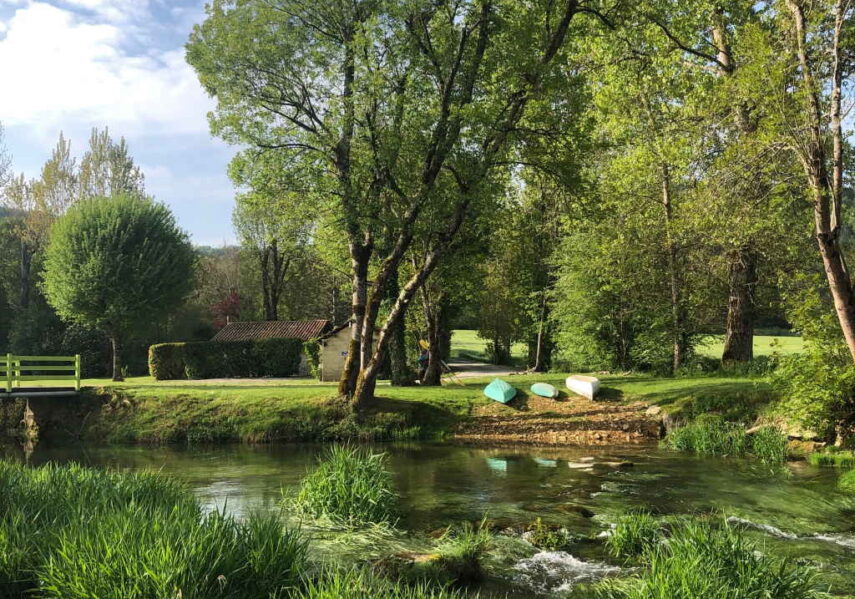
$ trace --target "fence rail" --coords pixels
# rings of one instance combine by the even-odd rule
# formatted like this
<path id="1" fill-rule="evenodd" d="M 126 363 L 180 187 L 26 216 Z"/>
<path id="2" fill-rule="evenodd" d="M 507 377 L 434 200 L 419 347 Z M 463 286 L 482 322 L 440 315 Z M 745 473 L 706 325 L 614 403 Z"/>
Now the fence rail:
<path id="1" fill-rule="evenodd" d="M 79 392 L 81 384 L 81 364 L 80 355 L 68 356 L 30 356 L 6 354 L 5 358 L 0 355 L 0 385 L 5 385 L 5 392 L 8 394 L 21 387 L 20 382 L 49 381 L 73 381 L 73 389 Z"/>

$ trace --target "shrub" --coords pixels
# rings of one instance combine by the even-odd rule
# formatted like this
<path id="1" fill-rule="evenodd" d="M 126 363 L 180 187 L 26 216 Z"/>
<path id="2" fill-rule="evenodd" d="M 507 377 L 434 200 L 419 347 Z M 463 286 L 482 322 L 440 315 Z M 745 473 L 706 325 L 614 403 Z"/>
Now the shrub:
<path id="1" fill-rule="evenodd" d="M 666 436 L 665 445 L 670 448 L 681 451 L 688 451 L 708 455 L 742 455 L 749 449 L 749 443 L 745 430 L 741 425 L 727 422 L 721 417 L 714 415 L 708 415 L 699 419 L 694 422 L 673 430 Z"/>
<path id="2" fill-rule="evenodd" d="M 150 346 L 148 354 L 149 375 L 158 380 L 176 380 L 185 378 L 184 354 L 183 353 L 184 343 L 163 343 Z"/>
<path id="3" fill-rule="evenodd" d="M 668 598 L 693 599 L 727 598 L 762 599 L 811 599 L 823 596 L 812 588 L 815 573 L 805 567 L 795 566 L 787 560 L 779 560 L 761 552 L 738 532 L 726 523 L 716 526 L 708 522 L 689 521 L 679 525 L 667 543 L 658 543 L 645 552 L 644 559 L 650 566 L 634 578 L 603 582 L 600 594 L 613 599 L 661 599 Z"/>
<path id="4" fill-rule="evenodd" d="M 777 428 L 773 426 L 765 426 L 754 432 L 750 437 L 751 453 L 765 464 L 771 466 L 783 464 L 787 458 L 787 437 Z"/>
<path id="5" fill-rule="evenodd" d="M 349 570 L 323 574 L 315 580 L 308 580 L 302 592 L 292 595 L 294 599 L 456 599 L 464 599 L 464 595 L 455 590 L 432 586 L 426 583 L 412 585 L 378 579 L 361 570 Z"/>
<path id="6" fill-rule="evenodd" d="M 149 350 L 149 371 L 151 376 L 158 380 L 272 376 L 281 377 L 298 374 L 303 344 L 299 339 L 287 338 L 247 341 L 236 341 L 226 342 L 208 341 L 184 343 L 169 343 L 153 345 Z"/>
<path id="7" fill-rule="evenodd" d="M 606 541 L 606 548 L 612 556 L 628 559 L 638 557 L 656 546 L 663 537 L 662 529 L 656 520 L 649 512 L 640 511 L 623 515 L 618 518 L 614 528 Z"/>
<path id="8" fill-rule="evenodd" d="M 855 468 L 855 452 L 842 450 L 836 450 L 829 448 L 823 451 L 811 453 L 808 457 L 808 462 L 815 466 L 830 466 L 842 468 Z"/>
<path id="9" fill-rule="evenodd" d="M 855 468 L 841 475 L 838 481 L 838 486 L 841 490 L 846 491 L 851 493 L 855 493 Z"/>
<path id="10" fill-rule="evenodd" d="M 340 525 L 350 528 L 357 528 L 372 524 L 394 524 L 398 497 L 393 488 L 391 475 L 386 466 L 386 454 L 371 453 L 368 449 L 340 446 L 333 446 L 324 452 L 315 470 L 305 477 L 298 492 L 295 503 L 298 509 L 315 518 L 325 517 Z"/>
<path id="11" fill-rule="evenodd" d="M 469 584 L 480 582 L 484 576 L 481 560 L 492 542 L 493 538 L 486 524 L 486 520 L 482 520 L 477 526 L 467 522 L 456 529 L 449 527 L 441 539 L 437 549 L 438 557 L 437 562 L 447 576 L 456 584 Z"/>

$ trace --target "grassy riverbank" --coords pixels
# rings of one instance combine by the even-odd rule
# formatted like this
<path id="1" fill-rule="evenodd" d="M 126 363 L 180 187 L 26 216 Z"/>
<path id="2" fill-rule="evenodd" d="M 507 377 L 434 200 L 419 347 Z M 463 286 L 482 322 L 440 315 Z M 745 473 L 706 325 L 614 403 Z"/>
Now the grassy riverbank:
<path id="1" fill-rule="evenodd" d="M 334 399 L 336 386 L 305 380 L 275 380 L 155 381 L 145 376 L 117 384 L 102 380 L 87 380 L 88 394 L 97 396 L 103 407 L 86 422 L 85 437 L 117 443 L 222 442 L 232 441 L 261 442 L 307 440 L 439 438 L 450 434 L 460 424 L 483 414 L 494 420 L 541 415 L 566 424 L 567 419 L 585 420 L 590 410 L 573 410 L 574 406 L 584 407 L 580 398 L 565 395 L 557 402 L 539 400 L 527 392 L 531 383 L 542 379 L 562 388 L 565 374 L 515 375 L 504 377 L 519 389 L 519 396 L 506 407 L 485 399 L 481 391 L 490 378 L 474 378 L 441 387 L 393 387 L 386 384 L 378 387 L 377 400 L 359 420 Z M 716 410 L 729 418 L 749 419 L 772 397 L 768 386 L 759 379 L 732 377 L 658 378 L 644 375 L 602 376 L 603 392 L 597 403 L 607 409 L 622 410 L 626 405 L 641 410 L 645 404 L 656 404 L 677 417 L 690 418 L 699 413 Z"/>

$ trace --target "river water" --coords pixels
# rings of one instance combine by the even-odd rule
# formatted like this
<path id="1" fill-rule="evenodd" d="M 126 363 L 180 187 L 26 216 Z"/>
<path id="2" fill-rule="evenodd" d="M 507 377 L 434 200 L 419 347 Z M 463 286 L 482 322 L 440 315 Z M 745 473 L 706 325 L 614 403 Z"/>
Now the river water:
<path id="1" fill-rule="evenodd" d="M 752 461 L 721 458 L 705 458 L 648 447 L 537 449 L 476 448 L 444 444 L 388 444 L 377 448 L 387 452 L 403 505 L 400 527 L 426 539 L 427 533 L 460 521 L 477 521 L 485 515 L 511 528 L 532 523 L 538 516 L 548 523 L 563 525 L 578 537 L 593 538 L 606 533 L 615 516 L 630 509 L 645 508 L 663 516 L 719 512 L 744 528 L 760 543 L 761 549 L 814 565 L 834 594 L 855 594 L 855 497 L 836 490 L 837 470 L 793 463 L 774 473 Z M 294 491 L 323 448 L 315 445 L 237 445 L 206 448 L 39 447 L 27 458 L 31 464 L 72 461 L 130 471 L 145 469 L 161 471 L 184 481 L 206 507 L 224 509 L 239 515 L 255 509 L 279 509 L 282 497 Z M 581 542 L 568 553 L 509 550 L 499 567 L 508 574 L 491 587 L 518 597 L 532 596 L 533 590 L 548 595 L 571 588 L 573 584 L 616 572 L 599 543 Z"/>

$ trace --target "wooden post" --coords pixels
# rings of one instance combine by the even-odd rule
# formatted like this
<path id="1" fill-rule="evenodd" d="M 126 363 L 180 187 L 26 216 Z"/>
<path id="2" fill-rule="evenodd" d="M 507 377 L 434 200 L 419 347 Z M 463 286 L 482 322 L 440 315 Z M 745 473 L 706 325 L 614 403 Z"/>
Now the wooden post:
<path id="1" fill-rule="evenodd" d="M 75 358 L 75 390 L 80 392 L 81 384 L 81 362 L 80 355 L 76 353 Z"/>
<path id="2" fill-rule="evenodd" d="M 11 393 L 12 389 L 12 354 L 7 352 L 6 359 L 6 393 Z"/>

